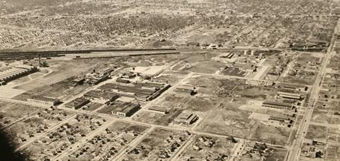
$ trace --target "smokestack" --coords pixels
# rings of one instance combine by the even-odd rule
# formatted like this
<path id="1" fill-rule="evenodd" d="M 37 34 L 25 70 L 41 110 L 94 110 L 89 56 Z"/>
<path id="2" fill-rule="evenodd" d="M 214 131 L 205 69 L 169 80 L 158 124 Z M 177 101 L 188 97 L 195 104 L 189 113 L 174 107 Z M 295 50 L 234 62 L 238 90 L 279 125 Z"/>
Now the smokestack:
<path id="1" fill-rule="evenodd" d="M 38 63 L 39 68 L 41 65 L 41 55 L 39 53 L 38 57 L 39 55 L 39 63 L 38 61 L 39 65 Z"/>

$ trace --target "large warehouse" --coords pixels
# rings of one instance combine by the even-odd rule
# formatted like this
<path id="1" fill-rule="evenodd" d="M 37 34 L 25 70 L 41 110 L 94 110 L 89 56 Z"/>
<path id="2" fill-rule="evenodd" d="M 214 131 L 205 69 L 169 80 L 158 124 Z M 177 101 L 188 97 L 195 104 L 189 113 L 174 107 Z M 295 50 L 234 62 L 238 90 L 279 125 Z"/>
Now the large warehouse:
<path id="1" fill-rule="evenodd" d="M 29 74 L 32 73 L 36 72 L 38 69 L 36 67 L 30 66 L 17 66 L 19 67 L 14 67 L 0 72 L 0 85 L 4 85 L 10 81 L 18 78 Z"/>

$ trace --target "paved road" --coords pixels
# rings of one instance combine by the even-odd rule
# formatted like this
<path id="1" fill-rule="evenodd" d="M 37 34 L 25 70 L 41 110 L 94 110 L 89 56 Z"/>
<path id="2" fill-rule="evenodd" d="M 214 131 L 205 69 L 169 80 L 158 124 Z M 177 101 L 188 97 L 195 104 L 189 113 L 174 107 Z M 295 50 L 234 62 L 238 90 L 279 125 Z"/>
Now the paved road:
<path id="1" fill-rule="evenodd" d="M 188 149 L 186 148 L 197 139 L 197 135 L 193 135 L 189 136 L 189 137 L 184 144 L 185 145 L 181 145 L 180 149 L 176 151 L 175 152 L 175 153 L 170 160 L 171 161 L 178 161 L 178 159 L 183 151 L 186 149 Z"/>
<path id="2" fill-rule="evenodd" d="M 239 156 L 239 153 L 241 153 L 245 147 L 245 142 L 246 144 L 245 140 L 240 140 L 235 146 L 233 150 L 234 152 L 231 156 L 229 160 L 232 161 L 237 160 Z"/>
<path id="3" fill-rule="evenodd" d="M 145 138 L 155 129 L 155 126 L 152 126 L 152 127 L 148 129 L 145 133 L 139 136 L 122 149 L 120 150 L 116 156 L 112 158 L 112 161 L 118 161 L 122 160 L 125 155 L 131 150 L 133 149 Z"/>
<path id="4" fill-rule="evenodd" d="M 69 118 L 64 120 L 58 124 L 53 127 L 49 129 L 43 133 L 34 137 L 34 138 L 28 141 L 24 144 L 15 149 L 15 152 L 17 152 L 25 148 L 31 144 L 38 139 L 42 138 L 42 137 L 47 135 L 49 133 L 55 131 L 55 130 L 69 121 L 75 118 L 76 116 L 77 115 L 73 115 L 73 116 Z"/>
<path id="5" fill-rule="evenodd" d="M 315 81 L 310 97 L 308 101 L 309 105 L 306 109 L 305 112 L 303 119 L 298 129 L 296 136 L 297 137 L 295 141 L 294 142 L 288 157 L 287 156 L 287 161 L 296 161 L 299 159 L 302 145 L 305 137 L 307 133 L 308 128 L 311 121 L 312 114 L 315 106 L 317 102 L 322 85 L 324 77 L 325 77 L 327 65 L 332 55 L 331 55 L 333 51 L 334 46 L 336 29 L 338 27 L 335 27 L 335 30 L 333 34 L 331 42 L 325 57 L 323 60 L 321 67 Z M 339 26 L 339 21 L 338 24 Z"/>

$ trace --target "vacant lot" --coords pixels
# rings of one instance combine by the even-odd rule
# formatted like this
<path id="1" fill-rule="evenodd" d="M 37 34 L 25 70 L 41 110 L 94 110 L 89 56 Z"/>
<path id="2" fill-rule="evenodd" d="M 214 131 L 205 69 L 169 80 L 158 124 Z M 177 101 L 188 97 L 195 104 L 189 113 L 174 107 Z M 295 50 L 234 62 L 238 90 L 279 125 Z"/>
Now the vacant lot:
<path id="1" fill-rule="evenodd" d="M 306 137 L 306 138 L 310 139 L 319 140 L 325 140 L 327 136 L 327 128 L 323 126 L 314 125 L 310 125 L 308 129 L 308 131 Z"/>
<path id="2" fill-rule="evenodd" d="M 233 109 L 234 110 L 224 109 L 220 109 L 212 111 L 209 114 L 201 123 L 197 128 L 197 130 L 207 132 L 226 135 L 235 136 L 237 136 L 243 138 L 250 136 L 250 132 L 251 128 L 255 125 L 255 122 L 249 119 L 248 118 L 250 114 L 250 113 L 245 112 Z"/>

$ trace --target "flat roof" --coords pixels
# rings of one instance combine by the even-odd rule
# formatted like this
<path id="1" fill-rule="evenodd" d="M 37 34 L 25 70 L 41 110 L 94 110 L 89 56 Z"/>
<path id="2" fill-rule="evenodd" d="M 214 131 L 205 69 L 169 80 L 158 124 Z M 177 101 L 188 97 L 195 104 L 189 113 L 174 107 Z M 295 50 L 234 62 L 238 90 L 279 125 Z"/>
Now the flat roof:
<path id="1" fill-rule="evenodd" d="M 277 93 L 281 95 L 294 96 L 301 96 L 301 94 L 297 93 L 293 93 L 283 92 L 279 92 Z"/>
<path id="2" fill-rule="evenodd" d="M 97 90 L 92 90 L 84 94 L 84 96 L 89 97 L 98 98 L 111 99 L 112 97 L 116 97 L 120 95 L 118 94 L 113 92 L 109 92 L 105 91 L 105 92 Z"/>
<path id="3" fill-rule="evenodd" d="M 55 98 L 51 98 L 43 96 L 32 96 L 30 99 L 43 101 L 48 102 L 54 102 L 59 101 L 59 100 Z"/>
<path id="4" fill-rule="evenodd" d="M 111 111 L 116 112 L 127 113 L 133 109 L 139 106 L 140 105 L 129 102 L 124 102 L 116 101 L 112 107 L 113 107 L 113 110 Z"/>
<path id="5" fill-rule="evenodd" d="M 290 107 L 293 105 L 289 103 L 278 102 L 270 101 L 266 101 L 262 103 L 264 104 L 262 105 L 271 105 L 285 107 Z"/>

